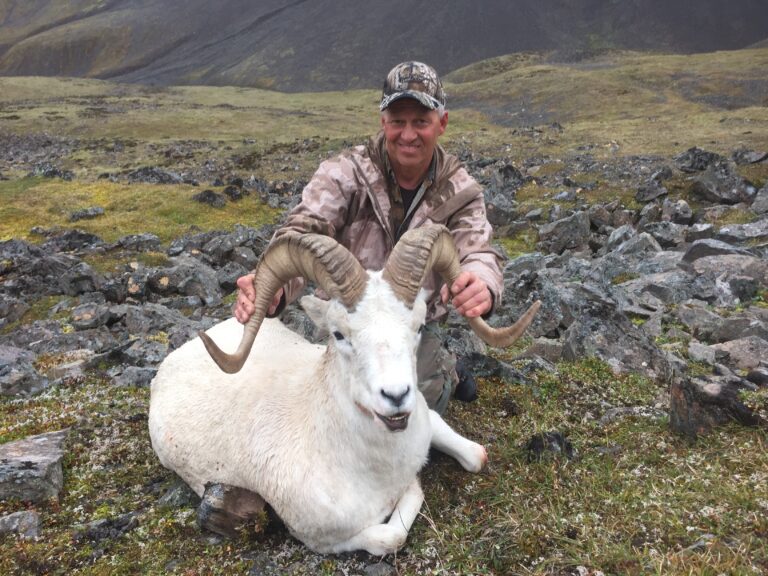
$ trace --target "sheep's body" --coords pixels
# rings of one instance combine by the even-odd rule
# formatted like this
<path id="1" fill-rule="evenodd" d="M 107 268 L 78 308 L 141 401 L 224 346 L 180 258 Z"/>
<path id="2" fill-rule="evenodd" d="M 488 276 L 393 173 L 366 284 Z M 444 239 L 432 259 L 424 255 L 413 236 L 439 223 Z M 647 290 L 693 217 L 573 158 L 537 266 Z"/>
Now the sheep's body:
<path id="1" fill-rule="evenodd" d="M 265 320 L 243 370 L 235 374 L 223 374 L 207 354 L 199 337 L 170 354 L 161 366 L 153 382 L 149 424 L 153 447 L 164 465 L 176 472 L 200 495 L 206 483 L 221 483 L 245 488 L 262 496 L 275 510 L 296 537 L 318 552 L 335 552 L 362 548 L 379 555 L 399 548 L 424 499 L 416 476 L 426 460 L 430 443 L 458 458 L 466 469 L 479 470 L 486 460 L 484 448 L 453 433 L 437 414 L 429 410 L 415 386 L 415 346 L 418 342 L 417 328 L 423 321 L 425 309 L 422 301 L 411 311 L 394 297 L 385 282 L 374 274 L 369 282 L 368 293 L 353 313 L 337 303 L 315 304 L 331 332 L 342 331 L 346 337 L 340 344 L 332 339 L 327 349 L 309 343 L 276 320 Z M 242 336 L 242 327 L 232 318 L 207 331 L 224 348 L 234 349 Z M 404 430 L 391 431 L 375 413 L 396 417 L 407 409 L 410 414 Z M 387 412 L 387 400 L 396 397 L 403 405 Z M 392 514 L 390 524 L 381 524 Z"/>

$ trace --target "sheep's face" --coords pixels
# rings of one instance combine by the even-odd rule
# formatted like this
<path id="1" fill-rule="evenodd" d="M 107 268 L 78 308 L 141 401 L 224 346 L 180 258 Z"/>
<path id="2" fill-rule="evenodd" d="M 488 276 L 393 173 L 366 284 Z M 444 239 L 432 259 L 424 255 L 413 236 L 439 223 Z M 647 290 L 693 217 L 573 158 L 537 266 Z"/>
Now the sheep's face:
<path id="1" fill-rule="evenodd" d="M 426 306 L 423 297 L 418 297 L 412 310 L 397 299 L 379 273 L 371 273 L 365 294 L 352 312 L 336 301 L 324 304 L 312 303 L 311 306 L 324 306 L 323 318 L 317 318 L 304 298 L 302 303 L 315 322 L 324 324 L 329 334 L 329 345 L 335 349 L 338 359 L 343 365 L 350 396 L 359 409 L 368 414 L 382 427 L 393 432 L 405 429 L 417 399 L 416 353 L 426 313 Z"/>

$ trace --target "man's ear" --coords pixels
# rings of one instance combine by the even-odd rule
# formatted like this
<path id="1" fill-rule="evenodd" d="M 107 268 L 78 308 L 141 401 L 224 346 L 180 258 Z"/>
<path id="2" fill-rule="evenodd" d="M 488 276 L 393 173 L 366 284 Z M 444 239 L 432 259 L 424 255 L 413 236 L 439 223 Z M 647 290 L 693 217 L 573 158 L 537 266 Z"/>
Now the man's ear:
<path id="1" fill-rule="evenodd" d="M 441 132 L 441 136 L 443 132 L 444 133 L 448 123 L 448 113 L 449 112 L 445 111 L 443 116 L 440 118 Z"/>
<path id="2" fill-rule="evenodd" d="M 326 328 L 326 314 L 331 301 L 321 299 L 313 295 L 306 295 L 300 299 L 300 304 L 314 324 L 319 328 Z"/>

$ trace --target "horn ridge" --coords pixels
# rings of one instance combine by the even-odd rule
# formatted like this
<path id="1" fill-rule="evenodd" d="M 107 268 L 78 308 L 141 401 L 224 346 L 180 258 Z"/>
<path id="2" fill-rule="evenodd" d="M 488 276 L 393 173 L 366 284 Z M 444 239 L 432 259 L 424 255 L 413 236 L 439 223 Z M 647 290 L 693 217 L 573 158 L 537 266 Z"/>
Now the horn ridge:
<path id="1" fill-rule="evenodd" d="M 318 284 L 330 297 L 339 299 L 347 308 L 353 308 L 363 295 L 368 277 L 362 266 L 350 252 L 333 238 L 317 234 L 302 234 L 290 231 L 274 239 L 262 256 L 254 274 L 254 287 L 256 291 L 255 312 L 245 325 L 242 339 L 236 351 L 232 354 L 224 353 L 207 334 L 201 331 L 199 335 L 211 357 L 222 370 L 228 373 L 238 372 L 244 365 L 271 302 L 280 287 L 295 277 L 303 277 Z"/>

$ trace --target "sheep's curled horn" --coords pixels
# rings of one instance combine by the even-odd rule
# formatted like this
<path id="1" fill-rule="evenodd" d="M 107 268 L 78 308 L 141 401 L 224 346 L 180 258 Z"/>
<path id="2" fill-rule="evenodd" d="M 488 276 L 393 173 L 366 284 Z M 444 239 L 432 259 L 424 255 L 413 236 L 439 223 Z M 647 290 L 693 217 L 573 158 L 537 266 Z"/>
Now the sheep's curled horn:
<path id="1" fill-rule="evenodd" d="M 199 334 L 210 355 L 223 371 L 233 374 L 241 369 L 251 349 L 272 298 L 279 288 L 292 278 L 300 276 L 315 282 L 332 298 L 338 299 L 351 310 L 362 296 L 368 275 L 352 254 L 330 237 L 314 234 L 289 233 L 274 240 L 264 254 L 255 272 L 254 284 L 257 288 L 256 293 L 255 312 L 245 327 L 240 345 L 234 354 L 225 354 L 204 331 Z M 403 235 L 390 256 L 384 268 L 383 275 L 399 299 L 411 308 L 426 276 L 433 270 L 441 275 L 448 285 L 452 284 L 460 272 L 458 254 L 449 231 L 443 226 L 431 226 L 410 230 Z M 541 304 L 537 300 L 511 327 L 492 328 L 481 318 L 469 318 L 468 322 L 475 333 L 488 344 L 495 347 L 506 347 L 519 338 L 531 322 Z"/>
<path id="2" fill-rule="evenodd" d="M 368 277 L 362 266 L 348 250 L 330 237 L 314 234 L 289 233 L 275 239 L 269 246 L 256 268 L 254 280 L 256 291 L 255 312 L 245 326 L 242 339 L 235 353 L 225 354 L 202 330 L 199 335 L 212 358 L 223 371 L 230 374 L 238 372 L 244 365 L 269 306 L 278 289 L 294 277 L 303 277 L 316 283 L 332 298 L 340 300 L 348 309 L 352 309 L 362 296 Z"/>
<path id="3" fill-rule="evenodd" d="M 403 235 L 388 259 L 383 272 L 383 278 L 388 282 L 399 299 L 411 307 L 427 275 L 433 270 L 441 276 L 449 287 L 461 272 L 458 253 L 450 233 L 445 226 L 430 226 L 411 230 Z M 528 309 L 512 326 L 501 328 L 490 327 L 481 317 L 467 318 L 468 322 L 475 333 L 487 344 L 493 347 L 505 347 L 510 345 L 522 335 L 541 306 L 541 302 L 537 300 Z"/>

